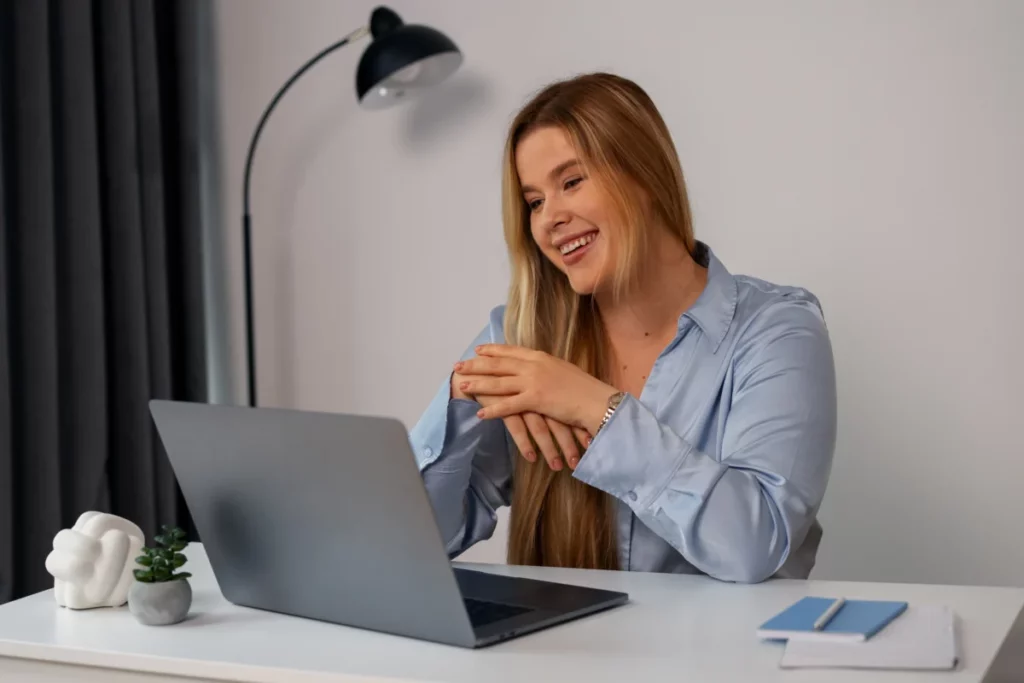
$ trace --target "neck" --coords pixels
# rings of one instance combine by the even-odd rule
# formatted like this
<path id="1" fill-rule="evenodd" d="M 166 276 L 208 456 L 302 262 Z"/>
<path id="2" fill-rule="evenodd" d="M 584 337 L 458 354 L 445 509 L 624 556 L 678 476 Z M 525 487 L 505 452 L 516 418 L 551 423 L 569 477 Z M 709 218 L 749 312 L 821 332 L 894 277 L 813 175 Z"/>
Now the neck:
<path id="1" fill-rule="evenodd" d="M 617 301 L 613 301 L 610 293 L 596 294 L 596 301 L 606 330 L 613 347 L 646 342 L 662 344 L 667 336 L 674 336 L 680 316 L 696 302 L 707 283 L 707 269 L 697 264 L 686 250 L 684 245 L 666 232 L 651 247 L 649 260 L 638 270 L 641 274 L 634 286 Z"/>

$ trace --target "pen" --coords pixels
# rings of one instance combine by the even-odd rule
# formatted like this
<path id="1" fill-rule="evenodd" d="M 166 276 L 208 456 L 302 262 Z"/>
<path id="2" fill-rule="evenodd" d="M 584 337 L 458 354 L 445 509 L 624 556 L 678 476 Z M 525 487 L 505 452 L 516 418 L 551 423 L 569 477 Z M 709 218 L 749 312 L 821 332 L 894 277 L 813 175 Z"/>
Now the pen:
<path id="1" fill-rule="evenodd" d="M 814 622 L 813 627 L 814 630 L 820 630 L 824 628 L 844 604 L 845 602 L 845 598 L 841 597 L 834 601 L 826 611 Z"/>

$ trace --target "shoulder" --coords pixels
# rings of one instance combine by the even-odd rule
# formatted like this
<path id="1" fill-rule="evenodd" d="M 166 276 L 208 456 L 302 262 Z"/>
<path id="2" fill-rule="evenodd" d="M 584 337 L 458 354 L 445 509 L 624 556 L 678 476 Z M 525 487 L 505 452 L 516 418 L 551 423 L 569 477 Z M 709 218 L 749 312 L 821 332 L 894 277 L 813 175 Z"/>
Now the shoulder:
<path id="1" fill-rule="evenodd" d="M 494 306 L 489 313 L 487 325 L 487 332 L 492 343 L 501 344 L 505 342 L 504 327 L 504 317 L 506 308 L 505 304 Z"/>
<path id="2" fill-rule="evenodd" d="M 741 358 L 756 350 L 763 350 L 788 340 L 797 341 L 802 350 L 811 350 L 815 347 L 830 350 L 829 337 L 822 305 L 817 296 L 804 287 L 779 284 L 747 275 L 738 275 L 734 277 L 737 287 L 737 301 L 733 324 L 735 332 L 734 353 Z"/>
<path id="3" fill-rule="evenodd" d="M 466 360 L 476 356 L 475 350 L 478 345 L 485 344 L 505 344 L 504 323 L 505 304 L 491 308 L 486 321 L 473 338 L 469 344 L 465 347 L 460 360 Z"/>
<path id="4" fill-rule="evenodd" d="M 747 322 L 753 322 L 759 319 L 791 315 L 797 316 L 810 315 L 824 323 L 824 312 L 819 298 L 809 290 L 801 286 L 779 284 L 747 275 L 736 275 L 737 296 L 736 321 L 742 325 Z"/>

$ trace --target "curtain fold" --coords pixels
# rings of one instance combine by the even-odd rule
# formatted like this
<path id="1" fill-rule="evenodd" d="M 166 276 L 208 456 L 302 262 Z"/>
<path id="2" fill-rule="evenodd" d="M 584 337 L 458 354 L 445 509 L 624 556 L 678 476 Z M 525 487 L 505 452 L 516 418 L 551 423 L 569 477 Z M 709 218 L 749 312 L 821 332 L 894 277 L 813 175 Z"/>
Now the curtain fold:
<path id="1" fill-rule="evenodd" d="M 147 410 L 151 397 L 206 401 L 200 169 L 182 160 L 196 157 L 195 96 L 181 92 L 195 85 L 202 64 L 181 47 L 189 43 L 197 0 L 0 0 L 0 369 L 0 603 L 52 586 L 43 564 L 54 535 L 87 510 L 104 510 L 133 520 L 151 538 L 161 524 L 178 524 L 195 531 Z"/>

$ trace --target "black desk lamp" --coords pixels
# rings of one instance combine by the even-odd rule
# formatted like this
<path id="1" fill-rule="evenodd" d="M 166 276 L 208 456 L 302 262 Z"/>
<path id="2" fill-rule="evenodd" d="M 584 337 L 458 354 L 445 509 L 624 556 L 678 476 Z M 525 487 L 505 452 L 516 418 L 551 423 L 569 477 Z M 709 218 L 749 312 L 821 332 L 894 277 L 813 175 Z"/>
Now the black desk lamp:
<path id="1" fill-rule="evenodd" d="M 407 93 L 435 85 L 450 76 L 462 63 L 462 55 L 453 42 L 443 34 L 426 26 L 405 24 L 395 12 L 385 7 L 377 7 L 371 14 L 369 26 L 362 27 L 322 50 L 298 69 L 275 94 L 260 118 L 249 145 L 244 173 L 243 228 L 244 274 L 248 392 L 248 406 L 256 406 L 256 381 L 252 291 L 250 189 L 250 179 L 255 148 L 268 117 L 290 86 L 310 68 L 328 54 L 369 34 L 373 39 L 359 62 L 356 75 L 356 92 L 360 105 L 368 109 L 381 109 L 402 101 Z"/>

